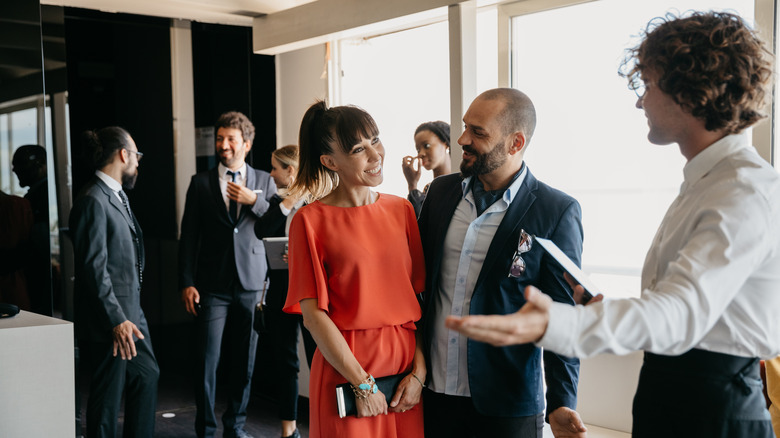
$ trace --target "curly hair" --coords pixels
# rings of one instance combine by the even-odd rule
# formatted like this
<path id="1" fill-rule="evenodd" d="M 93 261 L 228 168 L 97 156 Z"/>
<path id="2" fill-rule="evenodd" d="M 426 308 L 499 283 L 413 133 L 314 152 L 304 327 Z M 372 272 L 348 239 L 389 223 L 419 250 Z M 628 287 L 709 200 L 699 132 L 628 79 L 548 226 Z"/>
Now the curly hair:
<path id="1" fill-rule="evenodd" d="M 730 134 L 738 133 L 767 116 L 763 111 L 771 94 L 772 66 L 772 54 L 752 29 L 737 15 L 724 12 L 699 12 L 693 11 L 680 18 L 671 14 L 651 20 L 644 32 L 644 37 L 637 47 L 629 49 L 619 71 L 620 75 L 628 79 L 630 88 L 634 90 L 642 88 L 642 82 L 650 72 L 657 80 L 654 84 L 695 117 L 705 121 L 705 128 L 710 131 L 723 130 Z"/>
<path id="2" fill-rule="evenodd" d="M 243 113 L 235 111 L 231 111 L 222 114 L 220 116 L 215 124 L 215 134 L 221 128 L 233 128 L 241 131 L 243 140 L 252 145 L 255 134 L 255 128 L 251 121 Z"/>

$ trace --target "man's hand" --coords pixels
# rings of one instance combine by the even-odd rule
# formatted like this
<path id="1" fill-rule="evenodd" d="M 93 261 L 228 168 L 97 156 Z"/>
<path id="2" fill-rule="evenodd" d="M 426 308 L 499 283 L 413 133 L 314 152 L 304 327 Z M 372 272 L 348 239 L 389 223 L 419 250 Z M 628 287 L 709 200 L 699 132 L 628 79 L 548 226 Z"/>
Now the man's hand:
<path id="1" fill-rule="evenodd" d="M 389 411 L 394 412 L 404 412 L 418 404 L 421 399 L 423 385 L 410 373 L 400 381 L 393 397 L 390 402 L 390 407 Z"/>
<path id="2" fill-rule="evenodd" d="M 113 356 L 116 357 L 118 351 L 122 360 L 130 360 L 137 355 L 133 334 L 139 339 L 144 339 L 143 335 L 134 323 L 128 320 L 127 320 L 112 328 L 113 344 Z"/>
<path id="3" fill-rule="evenodd" d="M 576 411 L 566 407 L 560 407 L 549 414 L 549 421 L 554 438 L 587 438 L 587 429 Z"/>
<path id="4" fill-rule="evenodd" d="M 196 288 L 192 286 L 182 289 L 181 294 L 181 299 L 185 306 L 186 311 L 194 316 L 197 316 L 197 304 L 199 304 L 200 298 L 199 294 Z"/>
<path id="5" fill-rule="evenodd" d="M 226 190 L 228 198 L 237 202 L 243 205 L 254 205 L 257 199 L 258 195 L 257 193 L 245 186 L 237 184 L 232 182 L 228 182 Z"/>
<path id="6" fill-rule="evenodd" d="M 403 157 L 402 166 L 403 173 L 407 181 L 408 185 L 409 191 L 416 189 L 421 176 L 421 160 L 418 156 L 414 157 L 410 156 Z M 417 165 L 415 170 L 415 161 Z"/>
<path id="7" fill-rule="evenodd" d="M 545 334 L 549 319 L 549 310 L 552 302 L 551 298 L 532 286 L 528 286 L 525 292 L 526 304 L 515 313 L 506 315 L 471 315 L 464 317 L 447 316 L 445 323 L 446 327 L 457 331 L 470 338 L 497 346 L 504 346 L 534 342 L 538 341 Z"/>
<path id="8" fill-rule="evenodd" d="M 586 302 L 584 302 L 585 296 L 585 291 L 584 287 L 577 283 L 575 279 L 566 272 L 564 272 L 564 277 L 567 282 L 573 291 L 573 298 L 576 304 L 589 305 L 598 302 L 603 301 L 604 297 L 603 294 L 599 293 Z"/>

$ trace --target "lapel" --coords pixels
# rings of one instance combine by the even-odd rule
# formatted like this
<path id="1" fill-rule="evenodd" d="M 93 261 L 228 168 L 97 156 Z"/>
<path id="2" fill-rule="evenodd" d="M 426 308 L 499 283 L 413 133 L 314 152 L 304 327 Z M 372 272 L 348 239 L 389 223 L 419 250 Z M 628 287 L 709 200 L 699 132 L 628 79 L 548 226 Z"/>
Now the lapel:
<path id="1" fill-rule="evenodd" d="M 137 234 L 137 232 L 132 229 L 140 230 L 138 223 L 132 218 L 128 214 L 127 210 L 112 189 L 107 186 L 100 178 L 96 177 L 96 184 L 103 192 L 107 199 L 109 204 L 113 206 L 121 215 L 125 220 L 132 233 Z"/>
<path id="2" fill-rule="evenodd" d="M 454 179 L 455 182 L 442 194 L 441 199 L 443 199 L 439 209 L 440 220 L 434 221 L 442 225 L 436 228 L 437 234 L 432 242 L 436 242 L 437 247 L 433 253 L 435 257 L 433 261 L 433 265 L 432 278 L 438 281 L 440 274 L 441 264 L 443 256 L 446 234 L 455 211 L 463 196 L 462 185 L 463 177 Z M 436 290 L 438 286 L 433 288 Z"/>
<path id="3" fill-rule="evenodd" d="M 137 248 L 139 259 L 139 279 L 140 277 L 140 272 L 144 271 L 145 261 L 145 257 L 144 242 L 141 227 L 134 214 L 131 218 L 127 210 L 112 189 L 107 186 L 100 178 L 96 177 L 96 184 L 103 192 L 106 196 L 109 204 L 116 208 L 125 220 L 131 233 L 135 235 L 136 237 L 138 247 Z"/>
<path id="4" fill-rule="evenodd" d="M 524 217 L 536 199 L 535 193 L 538 187 L 538 182 L 532 174 L 529 169 L 524 180 L 512 202 L 507 209 L 506 213 L 495 234 L 492 240 L 474 289 L 474 294 L 477 294 L 485 278 L 502 255 L 512 252 L 505 249 L 507 246 L 511 246 L 513 251 L 517 244 L 517 239 L 511 239 L 516 234 Z"/>
<path id="5" fill-rule="evenodd" d="M 228 209 L 225 204 L 219 181 L 220 176 L 218 171 L 219 167 L 215 167 L 210 171 L 208 180 L 209 182 L 209 186 L 213 201 L 215 202 L 218 219 L 232 227 L 233 225 L 230 219 Z"/>

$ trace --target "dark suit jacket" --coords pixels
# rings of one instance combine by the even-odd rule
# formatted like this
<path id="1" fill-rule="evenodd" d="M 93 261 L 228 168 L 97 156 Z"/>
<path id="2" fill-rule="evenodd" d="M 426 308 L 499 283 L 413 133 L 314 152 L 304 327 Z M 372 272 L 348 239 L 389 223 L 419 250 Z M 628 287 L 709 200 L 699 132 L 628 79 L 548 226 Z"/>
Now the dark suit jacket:
<path id="1" fill-rule="evenodd" d="M 142 231 L 139 224 L 131 219 L 118 197 L 101 179 L 94 177 L 74 203 L 69 222 L 74 247 L 75 263 L 76 322 L 80 327 L 79 332 L 89 340 L 99 342 L 111 342 L 113 338 L 111 328 L 129 319 L 138 327 L 145 326 L 145 320 L 140 306 L 141 274 L 145 262 Z M 140 254 L 140 265 L 137 257 L 136 247 Z M 135 233 L 130 225 L 134 222 Z"/>
<path id="2" fill-rule="evenodd" d="M 256 238 L 254 232 L 255 221 L 269 208 L 269 201 L 277 191 L 274 183 L 269 173 L 254 169 L 247 165 L 246 186 L 254 190 L 262 190 L 253 206 L 241 205 L 238 222 L 235 226 L 231 221 L 219 185 L 217 168 L 194 175 L 189 186 L 182 223 L 179 250 L 179 288 L 194 286 L 202 293 L 224 290 L 231 276 L 236 273 L 241 286 L 247 290 L 261 290 L 267 271 L 267 264 L 265 250 L 262 241 Z"/>
<path id="3" fill-rule="evenodd" d="M 580 206 L 575 199 L 538 181 L 529 170 L 492 241 L 476 283 L 469 311 L 470 314 L 508 314 L 516 311 L 525 303 L 524 290 L 527 285 L 534 285 L 559 302 L 573 303 L 570 288 L 566 285 L 561 269 L 550 260 L 538 245 L 523 255 L 527 268 L 522 278 L 509 278 L 508 274 L 521 229 L 530 234 L 551 239 L 576 263 L 580 264 L 583 237 Z M 541 349 L 529 344 L 499 348 L 468 339 L 468 375 L 472 400 L 476 409 L 484 415 L 511 417 L 535 415 L 544 410 L 542 375 L 540 364 Z M 452 216 L 463 195 L 460 174 L 451 174 L 435 179 L 429 189 L 418 221 L 426 260 L 426 295 L 438 293 L 444 241 Z M 547 384 L 548 413 L 562 405 L 575 409 L 579 366 L 579 360 L 544 352 L 544 362 Z M 432 333 L 428 321 L 433 321 L 431 299 L 425 296 L 424 335 L 425 351 L 430 352 Z"/>

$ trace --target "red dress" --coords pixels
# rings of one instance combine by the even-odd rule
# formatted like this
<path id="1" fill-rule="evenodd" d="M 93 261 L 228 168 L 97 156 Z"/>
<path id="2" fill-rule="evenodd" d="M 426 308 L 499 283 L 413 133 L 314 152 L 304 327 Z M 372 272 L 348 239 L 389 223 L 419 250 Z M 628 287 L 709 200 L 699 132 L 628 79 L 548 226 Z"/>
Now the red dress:
<path id="1" fill-rule="evenodd" d="M 292 220 L 289 236 L 289 264 L 290 280 L 285 312 L 301 313 L 299 302 L 307 298 L 316 298 L 320 309 L 324 310 L 339 329 L 357 360 L 366 371 L 377 377 L 411 371 L 415 348 L 415 323 L 422 315 L 415 295 L 424 289 L 425 271 L 421 242 L 413 208 L 406 200 L 392 195 L 380 194 L 376 202 L 370 205 L 348 208 L 329 206 L 318 201 L 301 208 Z M 347 381 L 323 357 L 318 348 L 313 359 L 310 380 L 310 437 L 411 438 L 424 436 L 421 404 L 405 412 L 365 418 L 348 417 L 339 419 L 337 412 L 335 386 Z"/>

